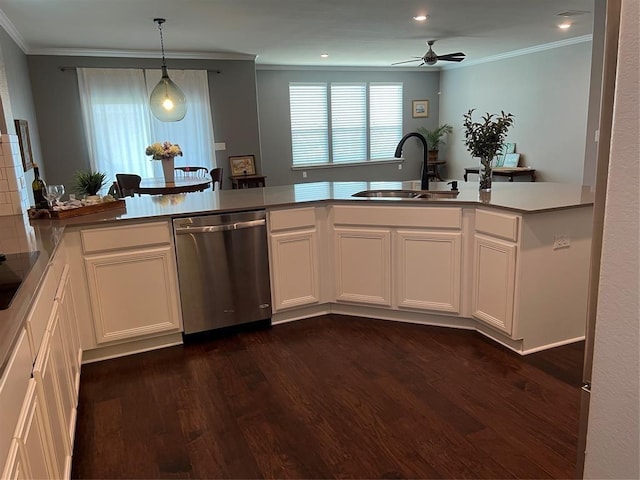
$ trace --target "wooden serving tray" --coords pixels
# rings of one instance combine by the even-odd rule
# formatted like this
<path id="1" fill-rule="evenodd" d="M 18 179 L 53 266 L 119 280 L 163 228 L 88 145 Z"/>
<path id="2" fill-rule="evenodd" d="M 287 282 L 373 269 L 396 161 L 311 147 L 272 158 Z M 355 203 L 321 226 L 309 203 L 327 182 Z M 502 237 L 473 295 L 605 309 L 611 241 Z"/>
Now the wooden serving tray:
<path id="1" fill-rule="evenodd" d="M 123 199 L 110 202 L 106 202 L 74 208 L 72 209 L 52 211 L 39 209 L 29 209 L 29 218 L 38 218 L 47 217 L 53 219 L 62 219 L 108 211 L 122 209 L 126 209 L 126 203 Z M 49 215 L 44 215 L 45 211 Z"/>

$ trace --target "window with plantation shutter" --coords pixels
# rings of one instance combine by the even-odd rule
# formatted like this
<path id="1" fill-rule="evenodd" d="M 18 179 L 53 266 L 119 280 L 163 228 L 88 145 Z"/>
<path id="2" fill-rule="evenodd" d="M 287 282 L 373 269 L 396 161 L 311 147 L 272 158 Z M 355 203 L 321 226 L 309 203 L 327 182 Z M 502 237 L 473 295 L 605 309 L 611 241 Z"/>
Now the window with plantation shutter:
<path id="1" fill-rule="evenodd" d="M 289 83 L 293 167 L 308 167 L 352 164 L 392 159 L 397 145 L 402 135 L 402 113 L 403 87 L 402 83 Z"/>
<path id="2" fill-rule="evenodd" d="M 305 165 L 326 163 L 329 161 L 328 130 L 327 85 L 323 83 L 317 84 L 310 84 L 290 84 L 289 88 L 292 141 L 292 150 L 293 164 Z"/>
<path id="3" fill-rule="evenodd" d="M 394 84 L 372 83 L 369 88 L 370 130 L 370 159 L 381 159 L 393 157 L 398 143 L 402 136 L 402 84 Z"/>

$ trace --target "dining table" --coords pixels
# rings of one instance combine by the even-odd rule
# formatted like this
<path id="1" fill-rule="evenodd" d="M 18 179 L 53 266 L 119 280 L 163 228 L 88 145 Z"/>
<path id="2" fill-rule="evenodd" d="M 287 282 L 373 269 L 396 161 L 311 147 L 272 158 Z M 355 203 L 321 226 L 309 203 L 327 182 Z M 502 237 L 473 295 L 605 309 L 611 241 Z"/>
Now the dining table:
<path id="1" fill-rule="evenodd" d="M 136 193 L 143 194 L 159 195 L 185 193 L 203 191 L 209 187 L 211 183 L 211 178 L 193 177 L 176 177 L 174 182 L 166 182 L 164 178 L 159 177 L 153 178 L 142 178 L 140 185 L 136 190 Z"/>

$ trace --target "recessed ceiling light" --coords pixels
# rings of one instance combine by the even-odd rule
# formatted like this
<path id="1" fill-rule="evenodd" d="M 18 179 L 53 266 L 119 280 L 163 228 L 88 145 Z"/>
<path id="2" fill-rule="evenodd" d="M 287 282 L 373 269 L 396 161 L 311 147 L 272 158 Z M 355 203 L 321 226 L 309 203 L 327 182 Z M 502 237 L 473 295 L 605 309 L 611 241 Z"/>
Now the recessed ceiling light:
<path id="1" fill-rule="evenodd" d="M 328 58 L 329 54 L 327 53 L 321 53 L 320 56 L 322 58 Z"/>
<path id="2" fill-rule="evenodd" d="M 422 21 L 426 21 L 428 19 L 428 15 L 418 15 L 413 17 L 414 20 L 422 22 Z"/>
<path id="3" fill-rule="evenodd" d="M 560 24 L 557 26 L 561 29 L 569 29 L 571 27 L 571 23 L 569 22 L 564 22 Z"/>

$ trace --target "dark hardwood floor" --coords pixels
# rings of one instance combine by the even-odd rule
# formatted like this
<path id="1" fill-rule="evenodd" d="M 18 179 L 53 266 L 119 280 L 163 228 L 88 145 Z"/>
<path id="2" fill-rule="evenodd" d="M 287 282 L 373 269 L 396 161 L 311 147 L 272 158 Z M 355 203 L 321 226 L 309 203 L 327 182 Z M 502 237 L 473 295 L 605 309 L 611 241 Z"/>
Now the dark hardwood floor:
<path id="1" fill-rule="evenodd" d="M 524 357 L 517 355 L 474 332 L 334 315 L 329 315 L 83 366 L 72 476 L 78 478 L 573 478 L 575 466 L 583 342 Z"/>

